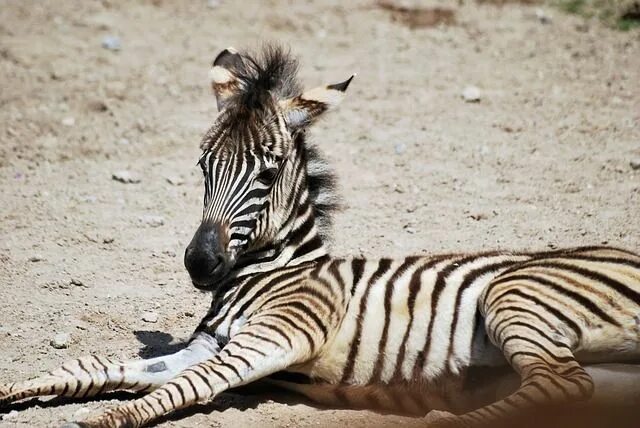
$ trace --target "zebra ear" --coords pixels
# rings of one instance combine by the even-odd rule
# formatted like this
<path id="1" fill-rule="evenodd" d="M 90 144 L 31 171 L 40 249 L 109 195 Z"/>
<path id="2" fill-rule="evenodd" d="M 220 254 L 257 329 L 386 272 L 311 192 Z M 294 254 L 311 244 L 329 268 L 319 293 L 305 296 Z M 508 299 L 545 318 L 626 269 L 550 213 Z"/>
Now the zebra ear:
<path id="1" fill-rule="evenodd" d="M 284 112 L 289 127 L 295 129 L 304 128 L 310 124 L 323 113 L 337 105 L 341 102 L 350 83 L 357 74 L 353 74 L 350 78 L 343 82 L 335 84 L 319 87 L 306 91 L 300 95 L 290 99 L 280 101 L 280 105 Z"/>
<path id="2" fill-rule="evenodd" d="M 216 97 L 218 110 L 222 110 L 225 106 L 226 101 L 241 90 L 241 83 L 237 77 L 238 71 L 244 69 L 244 63 L 241 55 L 235 49 L 230 47 L 224 50 L 217 56 L 213 62 L 210 74 L 211 81 L 213 91 Z"/>

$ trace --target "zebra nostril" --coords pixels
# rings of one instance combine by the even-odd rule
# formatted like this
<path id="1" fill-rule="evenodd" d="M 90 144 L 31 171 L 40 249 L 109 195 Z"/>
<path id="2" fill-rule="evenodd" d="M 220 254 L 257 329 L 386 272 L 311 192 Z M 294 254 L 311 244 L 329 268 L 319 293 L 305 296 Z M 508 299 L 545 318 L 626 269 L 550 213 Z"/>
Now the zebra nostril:
<path id="1" fill-rule="evenodd" d="M 185 251 L 184 260 L 184 264 L 187 269 L 190 270 L 193 265 L 193 248 L 191 247 L 187 247 Z"/>

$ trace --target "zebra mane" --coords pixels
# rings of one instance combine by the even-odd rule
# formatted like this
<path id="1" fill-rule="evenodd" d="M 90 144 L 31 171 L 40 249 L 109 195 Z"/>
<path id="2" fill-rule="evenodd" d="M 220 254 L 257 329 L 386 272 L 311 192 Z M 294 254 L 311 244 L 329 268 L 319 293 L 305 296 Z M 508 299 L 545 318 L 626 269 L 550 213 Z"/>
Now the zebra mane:
<path id="1" fill-rule="evenodd" d="M 266 43 L 258 53 L 244 52 L 240 54 L 242 59 L 235 66 L 233 71 L 239 82 L 241 90 L 229 100 L 228 109 L 238 112 L 261 111 L 270 106 L 274 96 L 278 100 L 295 97 L 302 93 L 302 88 L 297 78 L 297 74 L 299 66 L 297 59 L 291 56 L 290 52 L 279 45 Z"/>
<path id="2" fill-rule="evenodd" d="M 308 143 L 304 143 L 307 172 L 307 184 L 311 202 L 314 208 L 314 215 L 318 232 L 322 240 L 328 243 L 331 241 L 331 233 L 332 217 L 334 212 L 340 209 L 342 205 L 341 200 L 336 191 L 337 183 L 336 176 L 332 169 L 316 147 Z"/>

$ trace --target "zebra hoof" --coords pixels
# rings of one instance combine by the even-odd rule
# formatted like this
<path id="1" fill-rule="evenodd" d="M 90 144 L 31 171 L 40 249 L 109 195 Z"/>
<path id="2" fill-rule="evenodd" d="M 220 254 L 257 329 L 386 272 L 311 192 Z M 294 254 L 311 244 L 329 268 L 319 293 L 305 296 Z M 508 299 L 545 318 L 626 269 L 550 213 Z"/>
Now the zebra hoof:
<path id="1" fill-rule="evenodd" d="M 0 385 L 0 407 L 9 403 L 10 402 L 9 398 L 10 394 L 10 391 L 8 386 Z"/>

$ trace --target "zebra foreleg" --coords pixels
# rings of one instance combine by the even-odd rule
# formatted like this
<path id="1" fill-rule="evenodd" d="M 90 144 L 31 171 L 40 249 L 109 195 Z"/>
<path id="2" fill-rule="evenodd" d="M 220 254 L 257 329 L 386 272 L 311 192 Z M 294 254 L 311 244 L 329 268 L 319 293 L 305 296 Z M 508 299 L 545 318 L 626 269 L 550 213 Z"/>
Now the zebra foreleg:
<path id="1" fill-rule="evenodd" d="M 90 356 L 71 361 L 41 377 L 26 381 L 0 385 L 0 406 L 30 397 L 55 395 L 67 397 L 82 398 L 98 395 L 109 391 L 124 390 L 135 392 L 148 391 L 158 387 L 188 367 L 211 357 L 217 353 L 218 345 L 208 334 L 200 333 L 183 349 L 174 354 L 146 360 L 137 360 L 125 362 L 116 362 L 104 357 Z"/>
<path id="2" fill-rule="evenodd" d="M 237 333 L 218 355 L 206 361 L 193 365 L 165 384 L 146 395 L 101 415 L 84 421 L 65 424 L 62 428 L 113 428 L 124 427 L 131 428 L 143 426 L 160 417 L 176 410 L 185 408 L 197 403 L 208 402 L 227 389 L 246 384 L 295 364 L 309 356 L 309 348 L 302 339 L 294 336 L 287 338 L 287 344 L 280 344 L 272 339 L 273 331 L 267 328 L 253 327 Z"/>

